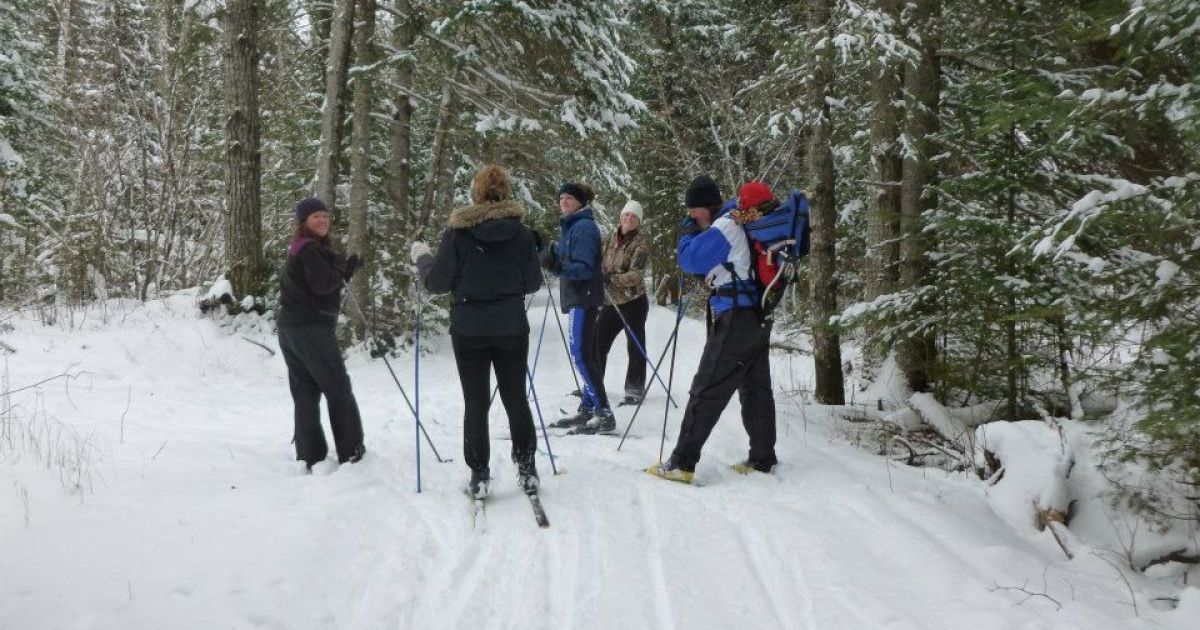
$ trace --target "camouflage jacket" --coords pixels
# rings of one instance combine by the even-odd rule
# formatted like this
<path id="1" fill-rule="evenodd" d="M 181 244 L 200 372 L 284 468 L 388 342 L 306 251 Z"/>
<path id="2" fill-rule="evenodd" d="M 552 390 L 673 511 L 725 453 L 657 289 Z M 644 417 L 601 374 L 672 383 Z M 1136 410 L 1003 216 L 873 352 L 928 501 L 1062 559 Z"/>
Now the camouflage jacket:
<path id="1" fill-rule="evenodd" d="M 616 231 L 607 239 L 602 256 L 602 270 L 608 279 L 607 289 L 608 295 L 607 303 L 620 305 L 627 303 L 645 294 L 645 275 L 648 256 L 647 243 L 641 232 L 638 230 L 621 242 Z"/>

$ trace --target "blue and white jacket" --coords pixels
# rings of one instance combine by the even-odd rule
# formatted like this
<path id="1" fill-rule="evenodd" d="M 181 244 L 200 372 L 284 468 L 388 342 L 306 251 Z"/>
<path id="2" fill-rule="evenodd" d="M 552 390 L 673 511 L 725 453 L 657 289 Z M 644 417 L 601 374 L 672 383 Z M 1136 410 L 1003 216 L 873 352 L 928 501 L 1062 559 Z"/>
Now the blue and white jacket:
<path id="1" fill-rule="evenodd" d="M 709 303 L 714 318 L 725 312 L 736 308 L 742 310 L 757 308 L 759 297 L 757 285 L 751 275 L 752 252 L 744 228 L 729 216 L 729 208 L 724 208 L 708 229 L 692 234 L 686 234 L 681 237 L 678 248 L 678 259 L 681 269 L 687 273 L 704 277 L 707 285 L 713 290 Z"/>

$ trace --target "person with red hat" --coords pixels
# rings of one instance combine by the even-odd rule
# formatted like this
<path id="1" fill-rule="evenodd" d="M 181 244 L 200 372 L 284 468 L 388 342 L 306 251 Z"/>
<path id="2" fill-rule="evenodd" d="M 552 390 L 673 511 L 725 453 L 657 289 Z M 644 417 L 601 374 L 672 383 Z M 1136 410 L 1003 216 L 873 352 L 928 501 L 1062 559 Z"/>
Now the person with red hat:
<path id="1" fill-rule="evenodd" d="M 748 458 L 738 466 L 740 470 L 770 472 L 777 463 L 774 447 L 776 439 L 775 408 L 768 360 L 772 321 L 760 316 L 758 286 L 751 274 L 752 249 L 743 225 L 778 205 L 767 184 L 755 180 L 741 187 L 737 204 L 723 203 L 717 182 L 706 176 L 699 176 L 691 183 L 684 196 L 689 215 L 678 248 L 678 261 L 683 272 L 703 277 L 711 292 L 708 301 L 710 324 L 701 360 L 694 377 L 676 445 L 668 460 L 647 468 L 648 473 L 672 481 L 691 483 L 703 446 L 735 391 L 739 394 L 743 424 L 750 438 Z"/>

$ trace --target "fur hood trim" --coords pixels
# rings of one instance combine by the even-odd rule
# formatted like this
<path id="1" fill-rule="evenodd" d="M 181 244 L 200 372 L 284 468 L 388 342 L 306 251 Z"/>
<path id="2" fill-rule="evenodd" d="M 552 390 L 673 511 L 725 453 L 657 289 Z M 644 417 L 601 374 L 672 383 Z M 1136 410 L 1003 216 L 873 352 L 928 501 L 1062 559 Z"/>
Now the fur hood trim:
<path id="1" fill-rule="evenodd" d="M 507 218 L 522 218 L 525 214 L 525 209 L 520 203 L 514 200 L 506 200 L 498 202 L 490 202 L 459 207 L 453 210 L 448 222 L 449 227 L 456 229 L 468 229 L 488 220 Z"/>

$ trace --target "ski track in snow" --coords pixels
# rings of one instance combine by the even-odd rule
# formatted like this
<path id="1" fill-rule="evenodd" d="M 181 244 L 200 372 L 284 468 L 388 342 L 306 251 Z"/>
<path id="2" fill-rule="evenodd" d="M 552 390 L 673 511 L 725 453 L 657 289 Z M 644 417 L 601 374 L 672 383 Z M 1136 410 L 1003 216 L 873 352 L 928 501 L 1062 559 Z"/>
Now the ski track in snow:
<path id="1" fill-rule="evenodd" d="M 539 431 L 542 496 L 552 527 L 540 530 L 518 486 L 500 401 L 492 407 L 492 492 L 481 527 L 473 531 L 461 452 L 461 395 L 447 338 L 432 339 L 422 364 L 421 405 L 428 433 L 450 463 L 438 464 L 424 443 L 421 493 L 417 495 L 413 420 L 382 363 L 355 351 L 347 361 L 366 427 L 368 457 L 356 465 L 321 464 L 311 477 L 291 458 L 291 404 L 282 360 L 241 339 L 242 334 L 276 348 L 267 330 L 230 332 L 194 314 L 193 297 L 181 296 L 144 305 L 124 303 L 67 314 L 53 326 L 41 326 L 30 313 L 17 315 L 5 341 L 19 350 L 0 365 L 14 388 L 70 369 L 81 376 L 13 395 L 0 439 L 0 629 L 100 628 L 631 629 L 931 629 L 1086 628 L 1093 630 L 1185 628 L 1185 619 L 1152 611 L 1133 616 L 1124 584 L 1096 558 L 1067 561 L 1048 536 L 1014 531 L 990 511 L 982 482 L 966 476 L 901 467 L 847 444 L 843 421 L 828 409 L 778 397 L 780 465 L 774 475 L 738 475 L 728 467 L 746 455 L 736 396 L 714 431 L 691 487 L 658 480 L 640 471 L 657 459 L 665 392 L 655 384 L 621 453 L 611 436 L 551 437 L 561 474 L 554 475 Z M 575 384 L 554 323 L 550 321 L 538 365 L 537 386 L 547 425 L 556 419 Z M 703 344 L 703 323 L 683 322 L 673 392 L 682 405 Z M 773 357 L 777 388 L 812 380 L 811 367 L 800 357 Z M 653 307 L 648 325 L 650 353 L 657 358 L 674 322 L 672 308 Z M 608 359 L 609 385 L 623 380 L 627 358 L 619 342 Z M 62 481 L 72 461 L 85 463 L 84 491 L 68 490 Z M 528 311 L 535 342 L 545 312 L 543 292 Z M 391 361 L 411 397 L 412 356 Z M 1022 586 L 1052 595 L 1063 607 L 1002 588 Z M 669 411 L 668 453 L 683 410 Z M 621 432 L 634 408 L 617 409 Z"/>

